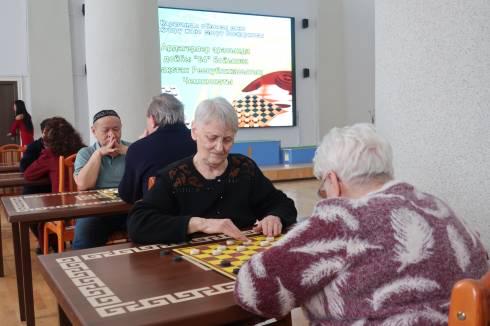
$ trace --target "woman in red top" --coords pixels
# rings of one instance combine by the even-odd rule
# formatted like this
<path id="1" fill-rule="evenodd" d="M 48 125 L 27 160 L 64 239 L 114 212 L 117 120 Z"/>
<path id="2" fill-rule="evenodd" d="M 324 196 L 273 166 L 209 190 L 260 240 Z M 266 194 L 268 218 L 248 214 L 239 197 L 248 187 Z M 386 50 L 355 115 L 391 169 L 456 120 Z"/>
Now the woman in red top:
<path id="1" fill-rule="evenodd" d="M 59 156 L 68 156 L 72 154 L 77 153 L 79 149 L 85 146 L 79 134 L 68 121 L 60 117 L 55 117 L 46 122 L 45 132 L 43 135 L 43 139 L 45 147 L 41 153 L 40 157 L 29 166 L 24 172 L 24 178 L 29 181 L 37 180 L 49 176 L 50 179 L 52 192 L 58 192 L 59 168 Z"/>
<path id="2" fill-rule="evenodd" d="M 20 134 L 21 145 L 26 146 L 33 142 L 33 126 L 31 117 L 29 113 L 27 112 L 25 104 L 22 100 L 16 100 L 14 103 L 15 119 L 10 128 L 10 130 L 7 136 L 15 136 L 18 129 Z"/>
<path id="3" fill-rule="evenodd" d="M 47 122 L 43 133 L 43 140 L 45 148 L 43 149 L 39 158 L 32 163 L 24 172 L 24 178 L 29 181 L 41 179 L 49 176 L 52 192 L 54 193 L 58 192 L 59 180 L 59 156 L 68 156 L 72 154 L 77 153 L 79 149 L 85 146 L 78 132 L 74 129 L 72 125 L 63 118 L 59 117 L 54 117 Z M 40 248 L 43 244 L 43 232 L 39 232 L 38 241 Z M 37 229 L 42 230 L 44 223 L 40 223 Z"/>

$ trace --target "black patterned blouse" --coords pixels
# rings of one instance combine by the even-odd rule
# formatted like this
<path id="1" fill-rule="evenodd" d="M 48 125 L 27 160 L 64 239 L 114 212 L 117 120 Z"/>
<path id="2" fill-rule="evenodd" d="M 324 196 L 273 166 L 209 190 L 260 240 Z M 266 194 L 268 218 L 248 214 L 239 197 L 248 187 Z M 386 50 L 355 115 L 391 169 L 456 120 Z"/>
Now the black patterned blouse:
<path id="1" fill-rule="evenodd" d="M 132 241 L 139 243 L 173 243 L 187 241 L 189 238 L 187 232 L 188 224 L 191 217 L 216 218 L 230 218 L 238 228 L 249 228 L 257 221 L 268 215 L 274 215 L 280 218 L 284 228 L 296 222 L 297 213 L 294 202 L 274 186 L 262 173 L 254 161 L 247 157 L 239 154 L 229 154 L 228 159 L 228 166 L 224 173 L 212 180 L 207 180 L 196 170 L 191 157 L 186 158 L 168 166 L 159 173 L 156 183 L 152 190 L 148 191 L 141 201 L 136 202 L 130 214 L 128 222 L 128 232 Z"/>

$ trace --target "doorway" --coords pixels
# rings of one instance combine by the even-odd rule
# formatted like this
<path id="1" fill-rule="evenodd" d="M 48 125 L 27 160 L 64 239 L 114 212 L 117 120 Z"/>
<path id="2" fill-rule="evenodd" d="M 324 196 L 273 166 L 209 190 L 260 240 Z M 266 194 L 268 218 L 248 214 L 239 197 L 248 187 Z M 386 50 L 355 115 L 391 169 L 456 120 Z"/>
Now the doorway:
<path id="1" fill-rule="evenodd" d="M 13 105 L 14 101 L 18 99 L 17 88 L 17 81 L 0 81 L 0 112 L 1 116 L 0 121 L 0 145 L 16 143 L 19 144 L 19 138 L 16 134 L 15 138 L 7 136 L 11 124 L 15 118 L 15 114 L 13 111 Z"/>

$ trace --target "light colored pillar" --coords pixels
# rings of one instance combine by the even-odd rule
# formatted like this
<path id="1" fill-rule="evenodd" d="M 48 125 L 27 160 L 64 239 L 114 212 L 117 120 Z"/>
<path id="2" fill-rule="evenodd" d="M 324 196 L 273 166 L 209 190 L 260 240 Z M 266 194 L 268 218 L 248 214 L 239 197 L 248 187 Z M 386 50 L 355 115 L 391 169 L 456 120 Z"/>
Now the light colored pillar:
<path id="1" fill-rule="evenodd" d="M 72 56 L 70 42 L 70 32 L 68 6 L 68 2 L 64 1 L 50 0 L 42 1 L 28 0 L 28 35 L 29 44 L 28 48 L 29 76 L 26 87 L 30 90 L 30 101 L 36 134 L 39 135 L 39 122 L 46 118 L 54 116 L 61 116 L 74 124 L 75 116 L 72 71 Z"/>
<path id="2" fill-rule="evenodd" d="M 480 233 L 486 246 L 490 247 L 490 136 L 490 2 L 485 0 L 450 1 L 446 0 L 377 0 L 375 8 L 376 98 L 376 123 L 379 130 L 388 137 L 394 149 L 395 161 L 395 171 L 397 178 L 407 180 L 422 189 L 442 197 L 463 218 Z"/>
<path id="3" fill-rule="evenodd" d="M 160 90 L 160 61 L 158 31 L 157 0 L 138 1 L 130 0 L 86 0 L 85 28 L 89 119 L 89 125 L 94 114 L 103 109 L 115 109 L 121 117 L 123 125 L 123 139 L 133 141 L 144 131 L 146 110 L 152 96 L 158 95 Z"/>

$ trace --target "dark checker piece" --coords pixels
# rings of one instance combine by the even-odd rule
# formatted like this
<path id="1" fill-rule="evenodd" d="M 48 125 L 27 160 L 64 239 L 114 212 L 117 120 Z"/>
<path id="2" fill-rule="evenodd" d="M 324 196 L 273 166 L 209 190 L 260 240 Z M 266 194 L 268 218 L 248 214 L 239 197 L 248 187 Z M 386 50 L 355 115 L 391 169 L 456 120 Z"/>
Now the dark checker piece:
<path id="1" fill-rule="evenodd" d="M 233 274 L 238 274 L 240 270 L 240 268 L 237 268 L 233 269 Z"/>
<path id="2" fill-rule="evenodd" d="M 182 256 L 177 255 L 173 257 L 173 261 L 178 262 L 182 261 L 183 260 Z"/>
<path id="3" fill-rule="evenodd" d="M 231 266 L 231 262 L 228 260 L 223 260 L 220 262 L 220 266 L 224 267 L 228 267 Z"/>
<path id="4" fill-rule="evenodd" d="M 160 256 L 166 256 L 170 254 L 171 252 L 171 250 L 166 249 L 161 251 L 160 252 Z"/>

